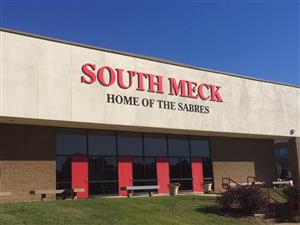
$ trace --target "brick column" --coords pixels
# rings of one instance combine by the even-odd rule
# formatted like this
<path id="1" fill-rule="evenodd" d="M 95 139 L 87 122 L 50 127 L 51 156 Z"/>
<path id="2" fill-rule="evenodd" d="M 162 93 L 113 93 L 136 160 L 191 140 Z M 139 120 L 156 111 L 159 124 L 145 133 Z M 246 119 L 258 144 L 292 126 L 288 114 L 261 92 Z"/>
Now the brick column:
<path id="1" fill-rule="evenodd" d="M 300 185 L 300 137 L 294 137 L 289 139 L 289 160 L 291 167 L 292 178 L 293 178 L 295 184 L 296 184 Z"/>

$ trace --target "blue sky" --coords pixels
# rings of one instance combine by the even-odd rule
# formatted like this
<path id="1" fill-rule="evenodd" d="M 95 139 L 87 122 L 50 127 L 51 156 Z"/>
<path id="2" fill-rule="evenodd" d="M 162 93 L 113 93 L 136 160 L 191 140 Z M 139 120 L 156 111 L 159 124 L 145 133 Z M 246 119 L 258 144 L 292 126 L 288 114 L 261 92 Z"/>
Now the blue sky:
<path id="1" fill-rule="evenodd" d="M 296 85 L 300 86 L 300 60 L 299 55 L 300 5 L 298 0 L 286 0 L 278 1 L 274 0 L 222 1 L 171 1 L 44 1 L 28 1 L 0 0 L 0 11 L 1 27 L 13 29 L 96 46 L 116 50 L 157 57 L 200 67 Z"/>

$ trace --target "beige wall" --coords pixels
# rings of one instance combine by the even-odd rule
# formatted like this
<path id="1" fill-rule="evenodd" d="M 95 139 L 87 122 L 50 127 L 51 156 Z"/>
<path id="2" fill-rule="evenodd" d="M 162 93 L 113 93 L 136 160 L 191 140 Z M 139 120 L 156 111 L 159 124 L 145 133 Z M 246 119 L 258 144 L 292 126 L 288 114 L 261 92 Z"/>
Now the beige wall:
<path id="1" fill-rule="evenodd" d="M 8 197 L 0 197 L 0 202 L 11 202 L 40 200 L 40 196 L 31 195 L 29 190 L 52 190 L 56 188 L 56 144 L 55 128 L 48 127 L 28 126 L 14 125 L 0 124 L 0 192 L 10 192 L 13 194 Z M 49 195 L 47 199 L 54 199 L 55 195 Z"/>
<path id="2" fill-rule="evenodd" d="M 272 140 L 260 139 L 229 138 L 227 137 L 211 137 L 211 152 L 213 163 L 213 169 L 215 189 L 218 193 L 221 189 L 222 178 L 230 178 L 237 182 L 247 182 L 247 177 L 252 176 L 256 177 L 258 181 L 264 181 L 268 182 L 273 181 L 277 178 L 277 173 L 275 164 L 274 145 Z"/>
<path id="3" fill-rule="evenodd" d="M 229 134 L 227 133 L 279 136 L 290 136 L 290 129 L 294 128 L 298 137 L 300 133 L 299 120 L 299 97 L 300 93 L 299 88 L 247 79 L 200 70 L 186 68 L 168 64 L 81 47 L 0 31 L 1 42 L 1 88 L 0 92 L 1 102 L 0 114 L 3 118 L 19 118 L 36 119 L 48 121 L 58 121 L 81 122 L 87 124 L 118 125 L 123 126 L 146 127 L 193 131 L 205 131 L 214 134 Z M 81 71 L 81 66 L 87 62 L 95 64 L 99 67 L 106 65 L 116 68 L 122 68 L 126 70 L 133 70 L 163 75 L 166 88 L 168 86 L 167 77 L 174 77 L 178 80 L 182 79 L 213 84 L 222 86 L 221 92 L 224 102 L 212 102 L 172 96 L 166 94 L 158 94 L 137 91 L 133 88 L 126 90 L 120 89 L 117 85 L 108 88 L 102 86 L 97 82 L 92 85 L 80 83 Z M 204 114 L 157 109 L 156 105 L 153 109 L 106 103 L 105 93 L 110 93 L 147 98 L 160 99 L 193 104 L 202 104 L 210 106 L 210 114 Z"/>

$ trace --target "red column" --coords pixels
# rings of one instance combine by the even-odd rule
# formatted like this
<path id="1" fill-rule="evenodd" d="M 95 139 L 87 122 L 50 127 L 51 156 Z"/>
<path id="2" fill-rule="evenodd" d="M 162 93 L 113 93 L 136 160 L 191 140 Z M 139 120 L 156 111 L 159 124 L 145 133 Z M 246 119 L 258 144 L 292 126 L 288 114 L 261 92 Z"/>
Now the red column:
<path id="1" fill-rule="evenodd" d="M 159 193 L 169 193 L 169 182 L 170 184 L 169 175 L 169 161 L 167 157 L 158 157 L 157 160 L 157 167 L 156 165 L 157 171 L 157 176 L 159 188 Z"/>
<path id="2" fill-rule="evenodd" d="M 78 193 L 77 196 L 78 199 L 83 198 L 88 198 L 88 160 L 87 156 L 72 156 L 72 164 L 71 168 L 72 172 L 72 189 L 77 188 L 84 188 L 85 192 Z"/>
<path id="3" fill-rule="evenodd" d="M 126 157 L 119 157 L 118 160 L 118 175 L 119 191 L 119 195 L 122 196 L 127 196 L 127 192 L 125 189 L 126 186 L 132 186 L 132 165 L 132 161 L 130 158 Z"/>
<path id="4" fill-rule="evenodd" d="M 203 192 L 203 166 L 202 159 L 200 158 L 192 158 L 192 169 L 193 187 L 193 191 L 196 192 Z"/>

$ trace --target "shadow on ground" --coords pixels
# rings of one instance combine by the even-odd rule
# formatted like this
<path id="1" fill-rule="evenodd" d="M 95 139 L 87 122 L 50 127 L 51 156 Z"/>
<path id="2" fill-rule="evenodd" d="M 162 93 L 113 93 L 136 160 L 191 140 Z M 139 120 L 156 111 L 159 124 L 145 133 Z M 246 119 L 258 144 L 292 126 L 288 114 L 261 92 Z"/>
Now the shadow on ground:
<path id="1" fill-rule="evenodd" d="M 228 217 L 241 218 L 246 216 L 247 215 L 236 212 L 230 212 L 230 211 L 223 208 L 217 205 L 211 205 L 213 206 L 202 207 L 196 208 L 195 211 L 200 213 L 207 214 L 212 214 L 220 216 Z"/>

